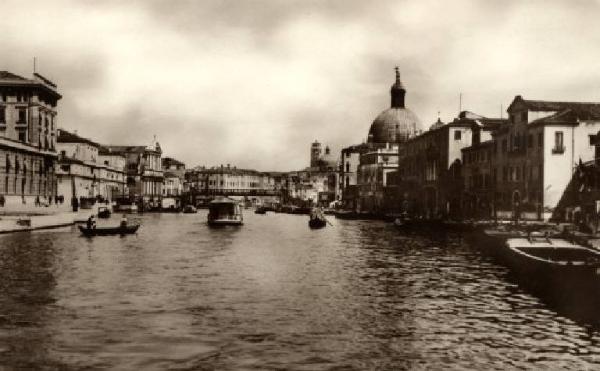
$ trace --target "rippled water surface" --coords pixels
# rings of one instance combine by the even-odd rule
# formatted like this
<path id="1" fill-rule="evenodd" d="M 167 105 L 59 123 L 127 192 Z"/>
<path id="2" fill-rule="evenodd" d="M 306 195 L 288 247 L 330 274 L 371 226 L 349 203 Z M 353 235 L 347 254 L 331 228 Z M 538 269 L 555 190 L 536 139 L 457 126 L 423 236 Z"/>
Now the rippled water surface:
<path id="1" fill-rule="evenodd" d="M 208 229 L 203 212 L 196 215 L 150 214 L 137 217 L 144 223 L 137 236 L 85 239 L 71 229 L 0 236 L 0 369 L 231 370 L 340 370 L 438 368 L 504 369 L 509 368 L 591 369 L 600 367 L 600 337 L 595 327 L 558 313 L 515 283 L 507 270 L 455 237 L 435 238 L 402 235 L 386 223 L 332 220 L 333 225 L 321 230 L 309 230 L 305 216 L 275 214 L 257 215 L 247 212 L 243 228 Z"/>

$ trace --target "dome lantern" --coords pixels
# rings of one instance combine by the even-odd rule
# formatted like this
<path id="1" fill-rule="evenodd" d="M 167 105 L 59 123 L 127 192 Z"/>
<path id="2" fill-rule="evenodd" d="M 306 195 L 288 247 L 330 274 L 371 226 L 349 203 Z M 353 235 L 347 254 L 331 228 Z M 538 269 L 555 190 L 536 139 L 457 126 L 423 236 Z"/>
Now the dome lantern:
<path id="1" fill-rule="evenodd" d="M 400 80 L 400 75 L 399 68 L 395 67 L 396 78 L 395 82 L 392 86 L 390 91 L 391 99 L 391 108 L 405 108 L 405 97 L 406 91 Z"/>

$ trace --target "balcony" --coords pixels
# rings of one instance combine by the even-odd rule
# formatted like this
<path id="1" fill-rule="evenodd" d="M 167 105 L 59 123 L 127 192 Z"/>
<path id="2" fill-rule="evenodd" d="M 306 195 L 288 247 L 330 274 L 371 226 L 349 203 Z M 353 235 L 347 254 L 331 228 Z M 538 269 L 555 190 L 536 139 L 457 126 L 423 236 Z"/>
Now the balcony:
<path id="1" fill-rule="evenodd" d="M 565 147 L 563 146 L 555 146 L 552 150 L 552 154 L 563 154 L 565 151 Z"/>

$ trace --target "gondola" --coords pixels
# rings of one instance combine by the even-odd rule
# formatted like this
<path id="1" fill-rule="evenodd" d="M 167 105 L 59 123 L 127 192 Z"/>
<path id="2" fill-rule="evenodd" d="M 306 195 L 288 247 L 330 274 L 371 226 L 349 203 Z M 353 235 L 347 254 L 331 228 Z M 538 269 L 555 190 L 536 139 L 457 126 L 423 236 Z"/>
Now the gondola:
<path id="1" fill-rule="evenodd" d="M 321 211 L 317 209 L 313 209 L 310 213 L 310 218 L 308 224 L 311 229 L 317 229 L 326 227 L 327 221 L 325 217 Z"/>
<path id="2" fill-rule="evenodd" d="M 119 235 L 123 235 L 132 234 L 136 233 L 140 225 L 133 225 L 113 227 L 106 227 L 88 228 L 83 226 L 79 226 L 79 229 L 84 236 L 89 237 L 96 236 Z"/>

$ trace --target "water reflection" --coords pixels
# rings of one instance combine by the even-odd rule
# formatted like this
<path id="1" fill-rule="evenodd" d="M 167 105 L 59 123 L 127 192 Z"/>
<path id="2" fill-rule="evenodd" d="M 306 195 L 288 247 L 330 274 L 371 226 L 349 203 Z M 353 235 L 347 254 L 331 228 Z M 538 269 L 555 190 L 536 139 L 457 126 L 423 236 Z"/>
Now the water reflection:
<path id="1" fill-rule="evenodd" d="M 206 213 L 194 214 L 150 214 L 141 216 L 144 225 L 136 236 L 85 239 L 69 231 L 0 236 L 0 335 L 0 366 L 32 368 L 92 368 L 161 370 L 168 369 L 284 369 L 294 370 L 444 368 L 450 364 L 457 368 L 481 369 L 530 368 L 594 368 L 599 359 L 598 331 L 593 322 L 579 320 L 538 298 L 512 278 L 508 270 L 455 236 L 403 235 L 386 223 L 332 220 L 334 226 L 310 231 L 305 216 L 270 214 L 266 216 L 247 214 L 243 228 L 208 229 Z"/>

